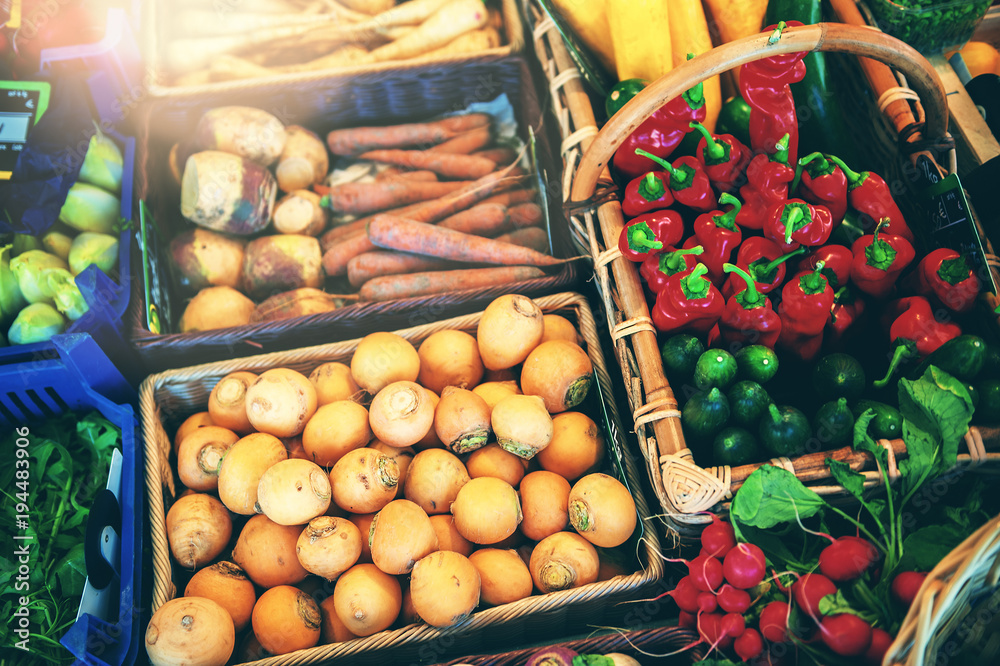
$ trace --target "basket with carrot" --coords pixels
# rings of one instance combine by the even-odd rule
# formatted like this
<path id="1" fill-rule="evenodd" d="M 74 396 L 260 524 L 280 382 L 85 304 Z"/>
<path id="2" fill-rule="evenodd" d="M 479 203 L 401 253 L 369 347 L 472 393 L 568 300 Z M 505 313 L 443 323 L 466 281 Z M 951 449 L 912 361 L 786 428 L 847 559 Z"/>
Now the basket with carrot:
<path id="1" fill-rule="evenodd" d="M 857 501 L 831 471 L 831 458 L 862 472 L 867 490 L 886 479 L 874 453 L 855 447 L 854 423 L 869 423 L 868 433 L 901 466 L 915 440 L 907 432 L 918 417 L 905 391 L 928 381 L 963 395 L 959 442 L 947 437 L 944 465 L 932 473 L 993 463 L 996 415 L 992 410 L 996 324 L 992 247 L 971 215 L 959 225 L 966 235 L 955 245 L 926 221 L 927 190 L 941 193 L 913 176 L 913 164 L 929 165 L 936 180 L 945 175 L 930 157 L 944 143 L 948 112 L 941 84 L 925 59 L 890 38 L 836 23 L 769 31 L 720 46 L 679 66 L 638 93 L 595 134 L 596 125 L 586 89 L 566 73 L 574 68 L 553 29 L 536 28 L 536 48 L 550 77 L 560 82 L 556 104 L 566 142 L 567 209 L 575 239 L 595 258 L 597 280 L 634 413 L 635 430 L 671 533 L 694 535 L 717 514 L 725 514 L 735 493 L 761 464 L 779 465 L 831 501 Z M 794 102 L 782 121 L 777 103 L 750 114 L 748 135 L 753 146 L 697 128 L 699 101 L 697 85 L 705 78 L 739 66 L 748 102 L 756 91 L 769 100 L 790 100 L 787 86 L 764 84 L 758 63 L 797 77 L 797 57 L 812 51 L 829 52 L 829 61 L 846 60 L 854 85 L 871 80 L 869 67 L 881 66 L 898 89 L 891 67 L 902 72 L 919 103 L 886 96 L 883 115 L 866 85 L 860 85 L 853 147 L 863 155 L 848 162 L 782 136 L 796 125 Z M 655 112 L 686 120 L 712 170 L 692 156 L 646 158 L 646 171 L 629 181 L 613 171 L 634 130 Z M 956 269 L 947 286 L 935 293 L 932 285 L 949 267 Z M 899 195 L 892 190 L 909 182 L 914 193 Z M 829 221 L 838 201 L 842 223 Z M 763 138 L 780 129 L 768 150 Z"/>
<path id="2" fill-rule="evenodd" d="M 404 82 L 394 75 L 385 85 L 360 77 L 346 85 L 336 79 L 306 88 L 292 83 L 261 88 L 242 97 L 218 96 L 203 100 L 150 105 L 144 118 L 139 196 L 143 202 L 145 278 L 135 285 L 136 300 L 130 313 L 133 344 L 150 369 L 347 338 L 367 330 L 425 322 L 453 312 L 467 312 L 508 290 L 536 296 L 574 283 L 578 273 L 565 224 L 549 191 L 553 159 L 545 131 L 534 137 L 528 127 L 540 114 L 523 61 L 511 79 L 502 68 L 460 68 L 417 79 L 409 95 L 393 100 L 389 88 Z M 374 98 L 388 93 L 390 105 Z"/>

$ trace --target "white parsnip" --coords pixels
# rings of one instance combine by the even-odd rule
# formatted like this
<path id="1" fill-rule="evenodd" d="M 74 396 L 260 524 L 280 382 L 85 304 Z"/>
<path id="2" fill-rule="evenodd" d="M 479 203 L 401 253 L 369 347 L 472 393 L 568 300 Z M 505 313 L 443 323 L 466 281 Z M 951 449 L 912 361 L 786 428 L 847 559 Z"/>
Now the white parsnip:
<path id="1" fill-rule="evenodd" d="M 444 46 L 465 33 L 482 28 L 488 23 L 489 13 L 481 0 L 452 0 L 421 24 L 419 28 L 399 39 L 370 51 L 371 57 L 378 62 L 410 58 Z"/>

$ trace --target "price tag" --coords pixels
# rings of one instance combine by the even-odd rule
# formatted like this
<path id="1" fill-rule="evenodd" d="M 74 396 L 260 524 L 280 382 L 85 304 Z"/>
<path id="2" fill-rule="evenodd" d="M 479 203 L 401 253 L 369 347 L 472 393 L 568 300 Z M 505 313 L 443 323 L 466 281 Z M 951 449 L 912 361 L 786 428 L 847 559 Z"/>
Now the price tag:
<path id="1" fill-rule="evenodd" d="M 51 86 L 46 82 L 18 81 L 0 81 L 0 180 L 10 180 L 14 167 L 32 128 L 37 122 L 48 106 Z"/>

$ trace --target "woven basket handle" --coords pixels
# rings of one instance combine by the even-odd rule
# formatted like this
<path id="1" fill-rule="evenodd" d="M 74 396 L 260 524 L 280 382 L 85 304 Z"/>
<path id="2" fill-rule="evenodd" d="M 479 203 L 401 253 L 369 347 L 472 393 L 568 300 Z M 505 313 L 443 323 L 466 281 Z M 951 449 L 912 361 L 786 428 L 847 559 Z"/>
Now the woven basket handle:
<path id="1" fill-rule="evenodd" d="M 925 137 L 939 139 L 947 136 L 948 110 L 945 92 L 940 79 L 930 63 L 909 45 L 878 30 L 835 23 L 820 23 L 812 25 L 785 29 L 776 43 L 768 44 L 770 33 L 762 33 L 726 43 L 680 65 L 645 88 L 609 119 L 582 157 L 570 193 L 570 201 L 585 201 L 594 194 L 598 179 L 618 148 L 633 131 L 657 109 L 698 83 L 735 67 L 771 56 L 805 51 L 837 52 L 873 58 L 901 71 L 906 77 L 907 84 L 918 93 L 925 112 Z"/>

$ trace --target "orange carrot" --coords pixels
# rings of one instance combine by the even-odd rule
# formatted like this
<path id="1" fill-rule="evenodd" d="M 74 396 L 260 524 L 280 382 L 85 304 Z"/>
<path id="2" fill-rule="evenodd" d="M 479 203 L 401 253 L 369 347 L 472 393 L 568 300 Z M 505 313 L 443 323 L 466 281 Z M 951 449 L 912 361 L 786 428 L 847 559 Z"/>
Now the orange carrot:
<path id="1" fill-rule="evenodd" d="M 397 149 L 395 150 L 376 150 L 362 153 L 359 158 L 400 166 L 411 169 L 423 169 L 432 171 L 446 178 L 470 180 L 482 177 L 496 169 L 496 163 L 486 158 L 470 155 Z"/>
<path id="2" fill-rule="evenodd" d="M 440 152 L 458 154 L 469 154 L 484 148 L 489 145 L 492 139 L 490 127 L 486 125 L 468 131 L 444 142 L 426 149 L 431 152 Z"/>
<path id="3" fill-rule="evenodd" d="M 428 271 L 449 270 L 463 265 L 456 262 L 452 262 L 416 254 L 386 250 L 374 250 L 362 253 L 350 259 L 347 265 L 347 274 L 350 284 L 355 287 L 359 287 L 372 278 L 389 275 L 397 275 Z"/>
<path id="4" fill-rule="evenodd" d="M 544 222 L 544 216 L 541 207 L 535 203 L 529 202 L 511 206 L 508 211 L 512 228 L 518 228 L 538 226 Z"/>
<path id="5" fill-rule="evenodd" d="M 539 227 L 525 227 L 494 237 L 494 240 L 500 241 L 531 248 L 539 252 L 549 253 L 549 240 L 548 233 L 543 229 Z"/>
<path id="6" fill-rule="evenodd" d="M 333 130 L 327 134 L 327 144 L 332 153 L 336 155 L 354 156 L 366 151 L 381 148 L 398 148 L 438 144 L 470 130 L 491 123 L 487 114 L 472 113 L 423 123 L 411 123 L 379 127 L 358 127 Z"/>
<path id="7" fill-rule="evenodd" d="M 375 181 L 379 182 L 387 180 L 398 179 L 423 182 L 438 181 L 438 175 L 432 171 L 428 170 L 407 170 L 396 167 L 392 167 L 383 170 L 375 175 Z"/>
<path id="8" fill-rule="evenodd" d="M 521 203 L 532 202 L 536 199 L 537 193 L 531 189 L 512 189 L 491 196 L 483 200 L 481 203 L 500 203 L 508 207 L 516 205 Z"/>
<path id="9" fill-rule="evenodd" d="M 375 249 L 374 245 L 365 233 L 358 234 L 344 238 L 330 245 L 323 255 L 322 262 L 325 273 L 329 276 L 336 276 L 345 274 L 349 260 L 359 254 Z"/>
<path id="10" fill-rule="evenodd" d="M 436 199 L 460 189 L 468 184 L 460 181 L 442 182 L 416 182 L 399 179 L 393 179 L 379 182 L 352 182 L 334 186 L 324 198 L 324 206 L 338 213 L 361 214 L 371 213 L 418 202 Z"/>
<path id="11" fill-rule="evenodd" d="M 493 264 L 546 266 L 559 264 L 563 261 L 527 248 L 432 225 L 387 215 L 378 215 L 368 225 L 368 237 L 375 246 L 404 251 L 456 261 Z"/>
<path id="12" fill-rule="evenodd" d="M 506 207 L 500 204 L 479 204 L 448 217 L 437 223 L 441 227 L 478 235 L 492 236 L 507 230 L 510 226 Z"/>
<path id="13" fill-rule="evenodd" d="M 478 150 L 472 154 L 487 158 L 498 164 L 507 165 L 513 162 L 517 157 L 517 153 L 509 148 L 499 147 L 490 149 Z"/>
<path id="14" fill-rule="evenodd" d="M 530 266 L 504 266 L 502 267 L 480 268 L 415 273 L 372 278 L 364 284 L 359 293 L 360 301 L 384 301 L 464 290 L 490 288 L 539 278 L 545 275 L 540 269 Z"/>

